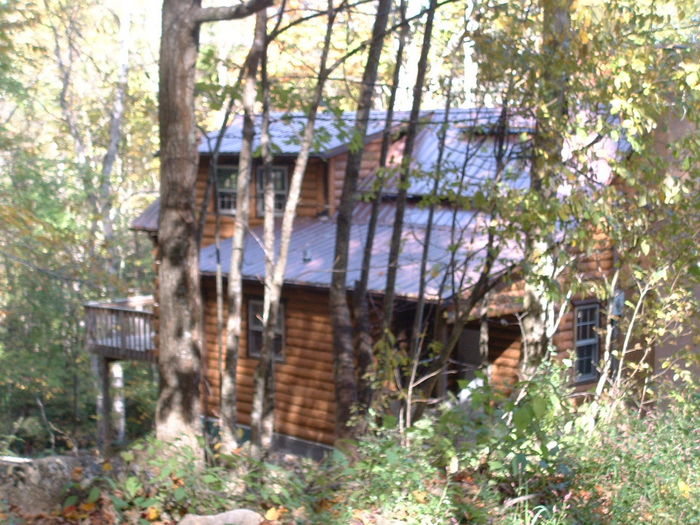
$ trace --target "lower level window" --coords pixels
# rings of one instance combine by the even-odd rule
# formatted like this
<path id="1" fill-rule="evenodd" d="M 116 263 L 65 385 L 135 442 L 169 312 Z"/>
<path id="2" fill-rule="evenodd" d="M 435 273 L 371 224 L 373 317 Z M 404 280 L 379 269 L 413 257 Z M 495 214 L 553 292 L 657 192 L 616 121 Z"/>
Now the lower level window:
<path id="1" fill-rule="evenodd" d="M 250 300 L 248 310 L 248 357 L 260 357 L 262 349 L 263 331 L 263 301 L 259 300 Z M 275 329 L 274 352 L 275 359 L 282 359 L 282 355 L 284 344 L 284 322 L 285 314 L 283 305 L 280 305 L 276 329 Z"/>
<path id="2" fill-rule="evenodd" d="M 597 377 L 597 365 L 599 358 L 599 339 L 598 335 L 599 319 L 599 305 L 595 304 L 576 306 L 575 313 L 575 335 L 576 361 L 575 361 L 577 380 L 582 381 L 594 379 Z"/>

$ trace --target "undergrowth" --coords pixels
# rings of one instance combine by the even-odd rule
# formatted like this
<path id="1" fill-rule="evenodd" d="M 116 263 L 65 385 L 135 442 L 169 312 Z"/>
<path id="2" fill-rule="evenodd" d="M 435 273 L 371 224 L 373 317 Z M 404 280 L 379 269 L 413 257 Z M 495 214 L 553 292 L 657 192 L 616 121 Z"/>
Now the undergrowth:
<path id="1" fill-rule="evenodd" d="M 524 525 L 664 523 L 700 524 L 700 429 L 700 396 L 696 388 L 676 386 L 664 406 L 641 412 L 631 403 L 610 414 L 604 404 L 571 402 L 557 369 L 545 370 L 523 395 L 506 398 L 486 387 L 474 390 L 466 406 L 453 402 L 417 422 L 409 431 L 399 431 L 394 417 L 374 417 L 370 430 L 346 455 L 336 450 L 321 463 L 300 459 L 261 463 L 242 454 L 222 457 L 210 452 L 216 464 L 200 466 L 191 452 L 180 450 L 175 454 L 153 439 L 137 443 L 115 460 L 104 464 L 101 477 L 75 481 L 67 490 L 62 517 L 75 521 L 106 523 L 174 523 L 185 513 L 210 514 L 241 507 L 258 510 L 273 522 L 335 524 L 386 522 L 420 524 L 487 524 Z"/>

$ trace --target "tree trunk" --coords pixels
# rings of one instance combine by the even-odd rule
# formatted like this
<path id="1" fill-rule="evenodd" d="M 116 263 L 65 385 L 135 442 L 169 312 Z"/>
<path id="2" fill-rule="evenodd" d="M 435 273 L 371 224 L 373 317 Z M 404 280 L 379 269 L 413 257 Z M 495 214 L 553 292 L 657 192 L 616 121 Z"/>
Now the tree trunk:
<path id="1" fill-rule="evenodd" d="M 265 48 L 267 15 L 263 9 L 256 16 L 255 34 L 253 43 L 245 66 L 243 100 L 244 115 L 243 138 L 239 159 L 239 174 L 237 181 L 236 219 L 232 244 L 230 268 L 228 279 L 228 299 L 227 338 L 225 372 L 222 378 L 221 401 L 221 437 L 224 450 L 230 453 L 237 446 L 236 379 L 241 332 L 242 300 L 242 269 L 245 232 L 248 227 L 250 198 L 250 183 L 253 177 L 252 160 L 253 143 L 255 131 L 254 124 L 254 107 L 257 94 L 257 74 L 260 57 Z"/>
<path id="2" fill-rule="evenodd" d="M 438 153 L 431 194 L 426 228 L 424 236 L 419 275 L 419 289 L 410 342 L 411 373 L 408 383 L 406 402 L 406 426 L 410 427 L 413 410 L 412 403 L 417 373 L 425 335 L 424 317 L 425 303 L 425 290 L 428 259 L 433 228 L 433 221 L 440 182 L 442 175 L 442 163 L 444 156 L 446 139 L 449 122 L 452 99 L 453 71 L 451 71 L 448 81 L 444 116 L 444 120 L 439 131 L 438 148 Z"/>
<path id="3" fill-rule="evenodd" d="M 329 0 L 327 6 L 328 19 L 319 68 L 319 73 L 307 116 L 307 122 L 301 144 L 292 174 L 282 219 L 280 235 L 279 254 L 275 260 L 274 217 L 274 195 L 269 166 L 271 160 L 268 149 L 264 150 L 265 162 L 264 240 L 266 261 L 265 292 L 262 323 L 263 329 L 261 356 L 255 373 L 253 406 L 251 414 L 251 440 L 254 450 L 258 453 L 271 447 L 274 427 L 274 342 L 279 315 L 281 294 L 296 210 L 300 196 L 302 184 L 313 142 L 315 122 L 318 109 L 322 99 L 324 85 L 328 75 L 327 63 L 333 27 L 337 12 L 333 5 L 333 1 Z M 266 67 L 264 67 L 264 78 L 266 79 Z M 267 103 L 267 95 L 263 98 Z M 266 60 L 262 63 L 266 66 Z"/>
<path id="4" fill-rule="evenodd" d="M 526 242 L 526 271 L 524 303 L 525 316 L 522 321 L 523 343 L 523 354 L 520 370 L 522 380 L 532 377 L 549 348 L 553 325 L 556 321 L 555 306 L 551 291 L 551 287 L 557 266 L 553 225 L 557 222 L 547 211 L 552 200 L 556 198 L 556 173 L 562 162 L 561 152 L 563 147 L 562 133 L 566 115 L 566 95 L 567 75 L 565 67 L 570 42 L 571 20 L 570 16 L 571 0 L 542 0 L 543 15 L 542 52 L 544 57 L 536 115 L 536 128 L 533 144 L 534 153 L 532 162 L 531 191 L 536 195 L 538 205 L 545 211 L 544 216 L 549 218 L 546 222 L 535 225 L 528 234 Z"/>
<path id="5" fill-rule="evenodd" d="M 160 191 L 161 201 L 159 224 L 159 356 L 160 390 L 156 415 L 157 438 L 171 443 L 181 439 L 181 444 L 198 450 L 197 438 L 201 433 L 201 407 L 199 390 L 202 366 L 201 301 L 199 277 L 194 194 L 198 157 L 195 134 L 194 95 L 194 80 L 199 28 L 193 17 L 191 0 L 170 0 L 163 3 L 160 61 L 160 79 L 159 102 L 161 177 Z"/>
<path id="6" fill-rule="evenodd" d="M 386 284 L 383 308 L 383 334 L 388 334 L 392 328 L 396 278 L 398 271 L 398 262 L 405 209 L 407 197 L 407 186 L 409 182 L 411 159 L 419 121 L 422 96 L 428 64 L 428 55 L 430 50 L 434 17 L 437 4 L 437 0 L 431 0 L 427 16 L 420 56 L 418 63 L 416 80 L 413 90 L 413 99 L 400 173 L 393 230 L 390 247 Z"/>
<path id="7" fill-rule="evenodd" d="M 395 55 L 393 75 L 383 132 L 378 169 L 379 187 L 375 188 L 376 194 L 372 202 L 364 248 L 360 280 L 356 285 L 353 304 L 355 320 L 355 345 L 358 370 L 357 375 L 357 397 L 358 407 L 361 413 L 365 413 L 371 405 L 374 393 L 372 368 L 374 360 L 373 345 L 367 292 L 374 239 L 382 196 L 382 188 L 387 162 L 388 153 L 392 140 L 393 116 L 405 44 L 409 27 L 406 21 L 406 0 L 402 0 L 400 7 L 400 19 L 402 23 L 400 30 L 398 47 Z"/>
<path id="8" fill-rule="evenodd" d="M 330 302 L 335 352 L 336 435 L 337 438 L 347 437 L 350 432 L 349 423 L 352 406 L 357 402 L 357 385 L 356 381 L 353 346 L 352 323 L 347 299 L 346 280 L 350 234 L 353 208 L 364 148 L 349 151 L 342 193 L 337 215 L 336 246 L 330 292 Z M 372 39 L 363 76 L 359 103 L 356 115 L 353 139 L 353 143 L 364 143 L 376 83 L 378 67 L 384 40 L 384 34 L 391 6 L 391 0 L 379 0 L 372 33 Z"/>
<path id="9" fill-rule="evenodd" d="M 156 415 L 156 434 L 159 439 L 199 449 L 197 438 L 201 433 L 201 403 L 199 390 L 202 370 L 202 313 L 196 235 L 197 227 L 194 192 L 198 162 L 194 105 L 195 70 L 198 47 L 199 24 L 203 22 L 244 17 L 270 4 L 268 0 L 254 0 L 227 8 L 202 8 L 199 0 L 165 0 L 163 4 L 160 62 L 159 109 L 161 172 L 160 183 L 161 205 L 159 223 L 159 355 L 160 389 Z"/>

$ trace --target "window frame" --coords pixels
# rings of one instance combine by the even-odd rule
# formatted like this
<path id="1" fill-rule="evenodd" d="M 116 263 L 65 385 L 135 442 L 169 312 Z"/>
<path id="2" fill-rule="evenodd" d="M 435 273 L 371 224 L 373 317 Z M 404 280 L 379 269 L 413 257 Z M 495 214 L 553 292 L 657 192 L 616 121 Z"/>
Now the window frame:
<path id="1" fill-rule="evenodd" d="M 216 186 L 215 199 L 215 211 L 222 215 L 236 216 L 237 194 L 237 188 L 238 166 L 234 164 L 220 164 L 215 167 Z M 235 183 L 236 187 L 222 189 L 220 171 L 221 169 L 232 170 L 228 178 L 235 172 Z M 232 196 L 232 207 L 222 208 L 221 205 L 221 198 L 223 194 L 227 194 L 230 199 Z"/>
<path id="2" fill-rule="evenodd" d="M 264 306 L 263 298 L 258 297 L 248 298 L 247 312 L 248 316 L 247 335 L 247 357 L 254 359 L 260 359 L 261 355 L 261 348 L 257 348 L 257 351 L 253 351 L 257 344 L 253 345 L 254 332 L 260 333 L 260 342 L 262 345 L 262 320 L 259 321 L 260 327 L 254 325 L 253 320 L 257 317 L 254 313 L 254 308 L 258 307 L 261 314 Z M 279 362 L 284 361 L 285 346 L 286 340 L 286 311 L 284 302 L 282 301 L 279 306 L 280 309 L 278 319 L 278 325 L 276 331 L 276 338 L 281 337 L 280 349 L 279 353 L 275 352 L 274 359 Z"/>
<path id="3" fill-rule="evenodd" d="M 600 327 L 601 313 L 601 305 L 597 302 L 586 302 L 575 305 L 574 312 L 574 321 L 573 325 L 574 335 L 574 369 L 575 379 L 577 383 L 582 383 L 594 381 L 599 377 L 598 364 L 600 357 L 600 335 L 598 331 Z M 579 312 L 586 310 L 594 310 L 594 315 L 593 319 L 584 323 L 579 323 Z M 582 326 L 590 327 L 593 336 L 586 338 L 579 338 L 579 328 Z M 591 372 L 583 374 L 580 370 L 580 364 L 584 361 L 590 361 Z M 590 356 L 582 357 L 580 353 L 582 349 L 593 345 Z"/>
<path id="4" fill-rule="evenodd" d="M 272 165 L 270 169 L 273 177 L 275 171 L 281 172 L 284 183 L 284 191 L 275 191 L 275 203 L 274 216 L 279 217 L 283 216 L 289 190 L 289 186 L 288 167 L 284 165 Z M 256 203 L 256 212 L 258 217 L 264 217 L 264 166 L 258 166 L 256 173 L 256 190 L 257 194 Z M 277 198 L 283 195 L 282 205 L 280 209 L 277 206 Z"/>

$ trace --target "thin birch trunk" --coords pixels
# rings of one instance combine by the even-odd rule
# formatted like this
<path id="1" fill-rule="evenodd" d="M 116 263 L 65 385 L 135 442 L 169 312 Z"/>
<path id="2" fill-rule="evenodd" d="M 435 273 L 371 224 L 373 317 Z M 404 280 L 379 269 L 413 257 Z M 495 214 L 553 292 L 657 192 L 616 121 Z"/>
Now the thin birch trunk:
<path id="1" fill-rule="evenodd" d="M 292 231 L 302 183 L 313 141 L 316 116 L 322 98 L 325 81 L 328 75 L 327 63 L 333 27 L 337 12 L 333 5 L 333 1 L 329 0 L 327 6 L 328 20 L 321 57 L 318 76 L 309 110 L 299 153 L 296 160 L 290 183 L 281 224 L 279 255 L 275 258 L 274 239 L 274 196 L 269 167 L 270 158 L 266 161 L 265 177 L 264 241 L 266 262 L 265 293 L 263 308 L 263 330 L 261 354 L 254 378 L 253 406 L 251 413 L 251 442 L 253 453 L 259 455 L 271 446 L 274 426 L 274 343 L 279 316 L 280 300 Z M 267 103 L 263 113 L 268 114 Z"/>
<path id="2" fill-rule="evenodd" d="M 220 409 L 222 450 L 229 452 L 237 447 L 237 381 L 236 377 L 240 344 L 242 308 L 242 275 L 245 235 L 249 221 L 250 193 L 250 183 L 253 176 L 253 144 L 255 133 L 255 103 L 257 95 L 257 74 L 259 62 L 266 45 L 266 30 L 267 16 L 264 9 L 257 12 L 256 19 L 254 40 L 245 66 L 243 95 L 242 99 L 244 111 L 243 138 L 240 154 L 237 180 L 236 215 L 227 288 L 228 304 L 228 315 L 226 325 L 226 357 L 221 389 L 221 405 Z"/>

